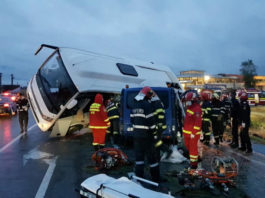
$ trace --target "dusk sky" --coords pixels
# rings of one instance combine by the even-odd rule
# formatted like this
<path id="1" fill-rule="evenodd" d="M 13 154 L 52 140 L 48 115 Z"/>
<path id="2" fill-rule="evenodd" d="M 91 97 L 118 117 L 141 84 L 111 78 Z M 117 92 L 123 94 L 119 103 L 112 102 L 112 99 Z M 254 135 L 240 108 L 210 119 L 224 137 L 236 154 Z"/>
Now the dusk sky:
<path id="1" fill-rule="evenodd" d="M 10 74 L 14 74 L 16 83 L 25 85 L 35 73 L 49 52 L 47 51 L 41 52 L 38 56 L 34 56 L 35 51 L 42 43 L 63 47 L 72 47 L 120 57 L 127 57 L 167 65 L 178 75 L 179 71 L 192 69 L 205 70 L 208 74 L 227 73 L 239 74 L 240 65 L 242 61 L 252 59 L 259 75 L 265 75 L 265 1 L 253 0 L 120 0 L 0 0 L 0 71 L 3 75 L 3 84 L 10 83 Z"/>

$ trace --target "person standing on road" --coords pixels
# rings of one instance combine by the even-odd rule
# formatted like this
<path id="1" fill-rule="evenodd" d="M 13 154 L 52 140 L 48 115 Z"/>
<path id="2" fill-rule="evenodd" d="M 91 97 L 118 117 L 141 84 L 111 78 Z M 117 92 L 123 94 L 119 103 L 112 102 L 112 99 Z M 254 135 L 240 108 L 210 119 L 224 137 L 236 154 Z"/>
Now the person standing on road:
<path id="1" fill-rule="evenodd" d="M 226 93 L 224 94 L 222 94 L 222 101 L 225 113 L 224 118 L 224 130 L 228 124 L 231 128 L 231 102 L 228 97 L 228 94 Z"/>
<path id="2" fill-rule="evenodd" d="M 169 146 L 164 144 L 164 143 L 162 139 L 163 130 L 164 132 L 167 128 L 166 121 L 166 117 L 165 112 L 164 105 L 156 93 L 154 92 L 153 96 L 151 100 L 152 104 L 154 108 L 154 112 L 156 121 L 156 130 L 154 133 L 155 141 L 155 145 L 157 153 L 157 158 L 160 163 L 160 149 L 163 153 L 164 151 L 167 155 L 168 158 L 172 152 L 169 148 Z"/>
<path id="3" fill-rule="evenodd" d="M 219 99 L 219 95 L 216 93 L 213 94 L 212 103 L 212 113 L 211 117 L 212 123 L 212 128 L 215 140 L 215 143 L 213 143 L 217 146 L 219 146 L 220 139 L 222 141 L 223 122 L 224 110 L 223 110 L 221 101 Z"/>
<path id="4" fill-rule="evenodd" d="M 89 111 L 89 128 L 92 129 L 93 137 L 93 144 L 94 148 L 96 151 L 104 147 L 105 145 L 105 141 L 106 131 L 107 129 L 110 125 L 109 119 L 107 115 L 107 112 L 104 105 L 103 104 L 103 99 L 102 95 L 98 93 L 99 94 L 96 94 L 94 101 L 95 102 L 91 104 Z"/>
<path id="5" fill-rule="evenodd" d="M 199 157 L 198 152 L 198 140 L 200 139 L 202 120 L 202 113 L 200 105 L 198 103 L 198 97 L 196 93 L 191 91 L 189 91 L 185 94 L 184 99 L 185 103 L 186 101 L 186 108 L 187 106 L 186 115 L 184 121 L 184 125 L 183 132 L 185 145 L 188 151 L 189 151 L 190 163 L 190 168 L 193 169 L 197 169 L 198 161 Z"/>
<path id="6" fill-rule="evenodd" d="M 210 126 L 211 128 L 211 116 L 212 106 L 210 101 L 211 99 L 211 92 L 207 91 L 202 91 L 201 93 L 201 97 L 202 101 L 203 101 L 201 106 L 202 110 L 202 125 L 203 141 L 205 145 L 209 145 L 210 141 L 211 131 Z"/>
<path id="7" fill-rule="evenodd" d="M 237 99 L 236 98 L 236 91 L 233 91 L 231 94 L 231 110 L 232 126 L 232 143 L 229 145 L 233 148 L 238 148 L 238 123 L 239 113 L 240 105 Z"/>
<path id="8" fill-rule="evenodd" d="M 19 93 L 18 96 L 18 100 L 16 101 L 18 114 L 19 118 L 20 130 L 21 133 L 26 132 L 27 132 L 28 122 L 28 114 L 29 104 L 27 98 L 23 95 L 25 94 Z"/>
<path id="9" fill-rule="evenodd" d="M 152 104 L 151 99 L 153 95 L 153 90 L 149 87 L 145 87 L 134 97 L 134 105 L 131 111 L 130 118 L 131 116 L 131 122 L 133 126 L 134 151 L 135 153 L 135 172 L 136 176 L 144 178 L 144 174 L 145 156 L 146 156 L 149 164 L 151 177 L 154 182 L 160 182 L 160 174 L 159 163 L 157 159 L 155 145 L 156 140 L 154 133 L 156 129 L 155 116 L 154 108 Z"/>
<path id="10" fill-rule="evenodd" d="M 240 98 L 240 108 L 239 119 L 240 131 L 241 147 L 238 149 L 247 153 L 252 153 L 252 147 L 249 135 L 250 119 L 250 114 L 251 112 L 250 107 L 247 100 L 248 100 L 248 96 L 246 92 L 242 92 Z"/>
<path id="11" fill-rule="evenodd" d="M 113 138 L 114 147 L 117 147 L 118 149 L 119 135 L 119 113 L 117 103 L 116 105 L 113 99 L 114 98 L 110 98 L 107 103 L 107 104 L 106 108 L 109 119 L 111 124 L 107 131 L 107 133 L 110 133 L 112 140 Z"/>

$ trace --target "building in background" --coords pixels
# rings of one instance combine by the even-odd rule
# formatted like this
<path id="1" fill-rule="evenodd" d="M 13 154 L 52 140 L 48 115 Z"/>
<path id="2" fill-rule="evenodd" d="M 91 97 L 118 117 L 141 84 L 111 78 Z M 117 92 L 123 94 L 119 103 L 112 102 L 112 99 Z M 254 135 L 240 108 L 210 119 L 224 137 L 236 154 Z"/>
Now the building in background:
<path id="1" fill-rule="evenodd" d="M 242 76 L 238 75 L 228 74 L 224 74 L 210 75 L 205 73 L 205 71 L 199 70 L 189 70 L 187 71 L 181 71 L 179 76 L 178 74 L 178 79 L 185 89 L 195 89 L 199 90 L 204 88 L 216 90 L 231 89 L 238 89 L 243 87 L 244 85 L 243 81 Z"/>
<path id="2" fill-rule="evenodd" d="M 256 81 L 256 87 L 257 89 L 265 91 L 265 76 L 254 76 L 254 78 Z"/>

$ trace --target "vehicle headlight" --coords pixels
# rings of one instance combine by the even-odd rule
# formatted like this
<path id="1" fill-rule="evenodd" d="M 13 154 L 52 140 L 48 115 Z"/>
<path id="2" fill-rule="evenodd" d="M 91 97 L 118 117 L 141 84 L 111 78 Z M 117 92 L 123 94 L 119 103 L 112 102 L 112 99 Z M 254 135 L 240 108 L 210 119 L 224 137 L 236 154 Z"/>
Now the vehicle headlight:
<path id="1" fill-rule="evenodd" d="M 42 118 L 47 121 L 50 122 L 54 119 L 47 116 L 43 115 L 42 114 Z"/>

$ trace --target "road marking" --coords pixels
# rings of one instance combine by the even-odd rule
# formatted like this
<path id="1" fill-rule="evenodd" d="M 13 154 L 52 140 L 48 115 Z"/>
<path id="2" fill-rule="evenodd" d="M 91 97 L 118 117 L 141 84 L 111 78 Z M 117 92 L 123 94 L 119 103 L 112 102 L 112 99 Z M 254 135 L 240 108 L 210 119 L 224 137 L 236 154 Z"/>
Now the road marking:
<path id="1" fill-rule="evenodd" d="M 13 144 L 17 141 L 18 141 L 21 136 L 25 135 L 25 132 L 22 133 L 15 138 L 7 144 L 0 149 L 0 153 L 1 153 Z M 33 128 L 37 126 L 37 124 L 34 124 L 34 125 L 28 128 L 28 131 L 32 130 Z"/>
<path id="2" fill-rule="evenodd" d="M 41 151 L 38 150 L 38 147 L 37 147 L 33 149 L 28 152 L 27 154 L 23 155 L 23 166 L 25 166 L 28 161 L 28 160 L 32 159 L 33 160 L 37 160 L 41 159 L 44 160 L 53 158 L 55 156 L 52 154 Z M 49 166 L 49 162 L 44 161 L 48 164 Z"/>
<path id="3" fill-rule="evenodd" d="M 57 157 L 51 159 L 47 159 L 44 161 L 49 164 L 49 168 L 47 169 L 46 173 L 38 190 L 36 196 L 35 194 L 35 198 L 43 198 L 45 195 L 49 184 L 54 171 L 55 170 Z"/>

